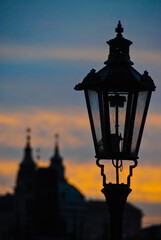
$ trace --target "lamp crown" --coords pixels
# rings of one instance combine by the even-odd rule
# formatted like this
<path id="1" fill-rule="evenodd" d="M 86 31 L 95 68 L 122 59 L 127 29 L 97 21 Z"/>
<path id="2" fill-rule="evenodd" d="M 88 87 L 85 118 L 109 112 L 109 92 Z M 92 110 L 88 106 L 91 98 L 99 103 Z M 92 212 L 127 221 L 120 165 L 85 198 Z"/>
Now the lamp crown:
<path id="1" fill-rule="evenodd" d="M 132 43 L 130 40 L 126 39 L 122 36 L 122 34 L 124 30 L 122 26 L 121 22 L 119 19 L 116 29 L 115 27 L 115 31 L 117 34 L 115 38 L 108 41 L 107 42 L 107 43 L 110 47 L 109 55 L 107 61 L 103 62 L 107 65 L 110 64 L 120 64 L 133 65 L 133 63 L 130 59 L 129 50 L 129 48 Z"/>

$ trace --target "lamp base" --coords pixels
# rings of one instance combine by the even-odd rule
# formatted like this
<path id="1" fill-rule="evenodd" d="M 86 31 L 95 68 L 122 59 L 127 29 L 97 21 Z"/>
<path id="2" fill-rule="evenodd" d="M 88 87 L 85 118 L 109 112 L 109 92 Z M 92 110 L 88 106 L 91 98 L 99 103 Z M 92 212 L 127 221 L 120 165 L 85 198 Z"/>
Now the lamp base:
<path id="1" fill-rule="evenodd" d="M 108 183 L 110 184 L 106 184 L 104 188 L 103 187 L 102 192 L 105 196 L 107 205 L 109 210 L 110 216 L 110 240 L 122 240 L 122 223 L 123 213 L 127 198 L 129 194 L 132 190 L 127 186 L 129 185 L 121 184 L 116 184 Z"/>

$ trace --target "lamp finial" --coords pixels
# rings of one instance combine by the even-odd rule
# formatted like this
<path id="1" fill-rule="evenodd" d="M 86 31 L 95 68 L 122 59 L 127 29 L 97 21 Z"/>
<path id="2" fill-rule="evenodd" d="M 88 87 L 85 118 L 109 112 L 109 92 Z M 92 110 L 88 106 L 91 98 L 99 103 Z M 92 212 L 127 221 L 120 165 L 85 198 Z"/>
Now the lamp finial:
<path id="1" fill-rule="evenodd" d="M 115 27 L 115 32 L 119 34 L 117 35 L 121 35 L 122 32 L 123 34 L 124 29 L 123 29 L 120 19 L 116 28 Z"/>

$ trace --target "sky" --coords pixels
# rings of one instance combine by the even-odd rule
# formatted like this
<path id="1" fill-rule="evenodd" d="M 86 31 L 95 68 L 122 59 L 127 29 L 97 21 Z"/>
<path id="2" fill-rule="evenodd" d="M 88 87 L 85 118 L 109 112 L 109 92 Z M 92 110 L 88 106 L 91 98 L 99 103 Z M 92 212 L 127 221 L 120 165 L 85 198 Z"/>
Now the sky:
<path id="1" fill-rule="evenodd" d="M 0 0 L 0 133 L 0 194 L 13 191 L 19 164 L 23 157 L 23 151 L 26 141 L 26 128 L 31 127 L 33 154 L 36 160 L 36 149 L 40 148 L 41 159 L 38 165 L 48 165 L 54 149 L 54 136 L 58 133 L 60 137 L 60 147 L 66 169 L 66 175 L 69 181 L 80 189 L 87 198 L 105 199 L 101 192 L 102 186 L 102 179 L 99 168 L 95 165 L 94 150 L 83 92 L 74 92 L 74 86 L 84 78 L 92 68 L 99 70 L 104 66 L 104 62 L 108 57 L 108 48 L 106 41 L 116 37 L 115 28 L 120 19 L 124 29 L 123 36 L 133 42 L 130 51 L 131 59 L 134 63 L 134 68 L 142 74 L 146 69 L 154 81 L 157 88 L 152 97 L 139 154 L 139 163 L 132 178 L 132 192 L 127 199 L 144 212 L 143 226 L 161 223 L 161 105 L 161 43 L 161 0 L 44 0 Z M 109 172 L 112 166 L 107 166 Z M 109 173 L 110 178 L 113 173 Z"/>

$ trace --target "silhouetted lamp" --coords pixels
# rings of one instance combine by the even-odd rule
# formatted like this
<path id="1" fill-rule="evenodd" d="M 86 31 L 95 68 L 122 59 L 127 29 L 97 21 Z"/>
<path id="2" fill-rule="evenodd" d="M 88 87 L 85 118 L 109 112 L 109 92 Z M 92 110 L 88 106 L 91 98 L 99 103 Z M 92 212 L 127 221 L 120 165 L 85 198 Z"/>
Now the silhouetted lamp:
<path id="1" fill-rule="evenodd" d="M 129 46 L 133 43 L 129 40 L 125 39 L 122 35 L 123 29 L 119 20 L 116 30 L 117 35 L 114 39 L 107 41 L 110 47 L 108 60 L 104 62 L 106 66 L 97 72 L 93 68 L 90 72 L 84 79 L 83 82 L 75 86 L 75 90 L 84 90 L 91 128 L 96 156 L 97 160 L 97 164 L 101 169 L 103 180 L 104 189 L 101 191 L 105 194 L 108 206 L 111 213 L 111 226 L 113 221 L 115 226 L 111 230 L 111 239 L 121 239 L 121 224 L 120 227 L 120 232 L 116 230 L 116 221 L 119 225 L 121 220 L 118 217 L 118 212 L 121 211 L 121 218 L 126 199 L 131 190 L 130 188 L 130 178 L 132 175 L 132 168 L 136 167 L 137 163 L 139 149 L 147 113 L 152 91 L 155 91 L 155 86 L 147 71 L 141 74 L 132 67 L 133 63 L 130 59 L 129 52 Z M 116 169 L 116 183 L 106 183 L 106 177 L 104 173 L 104 166 L 100 162 L 101 159 L 108 160 L 112 160 L 113 165 Z M 130 169 L 126 184 L 123 183 L 119 184 L 119 169 L 123 164 L 123 160 L 129 160 L 134 162 Z M 117 215 L 117 220 L 116 218 L 113 211 L 115 211 Z"/>

